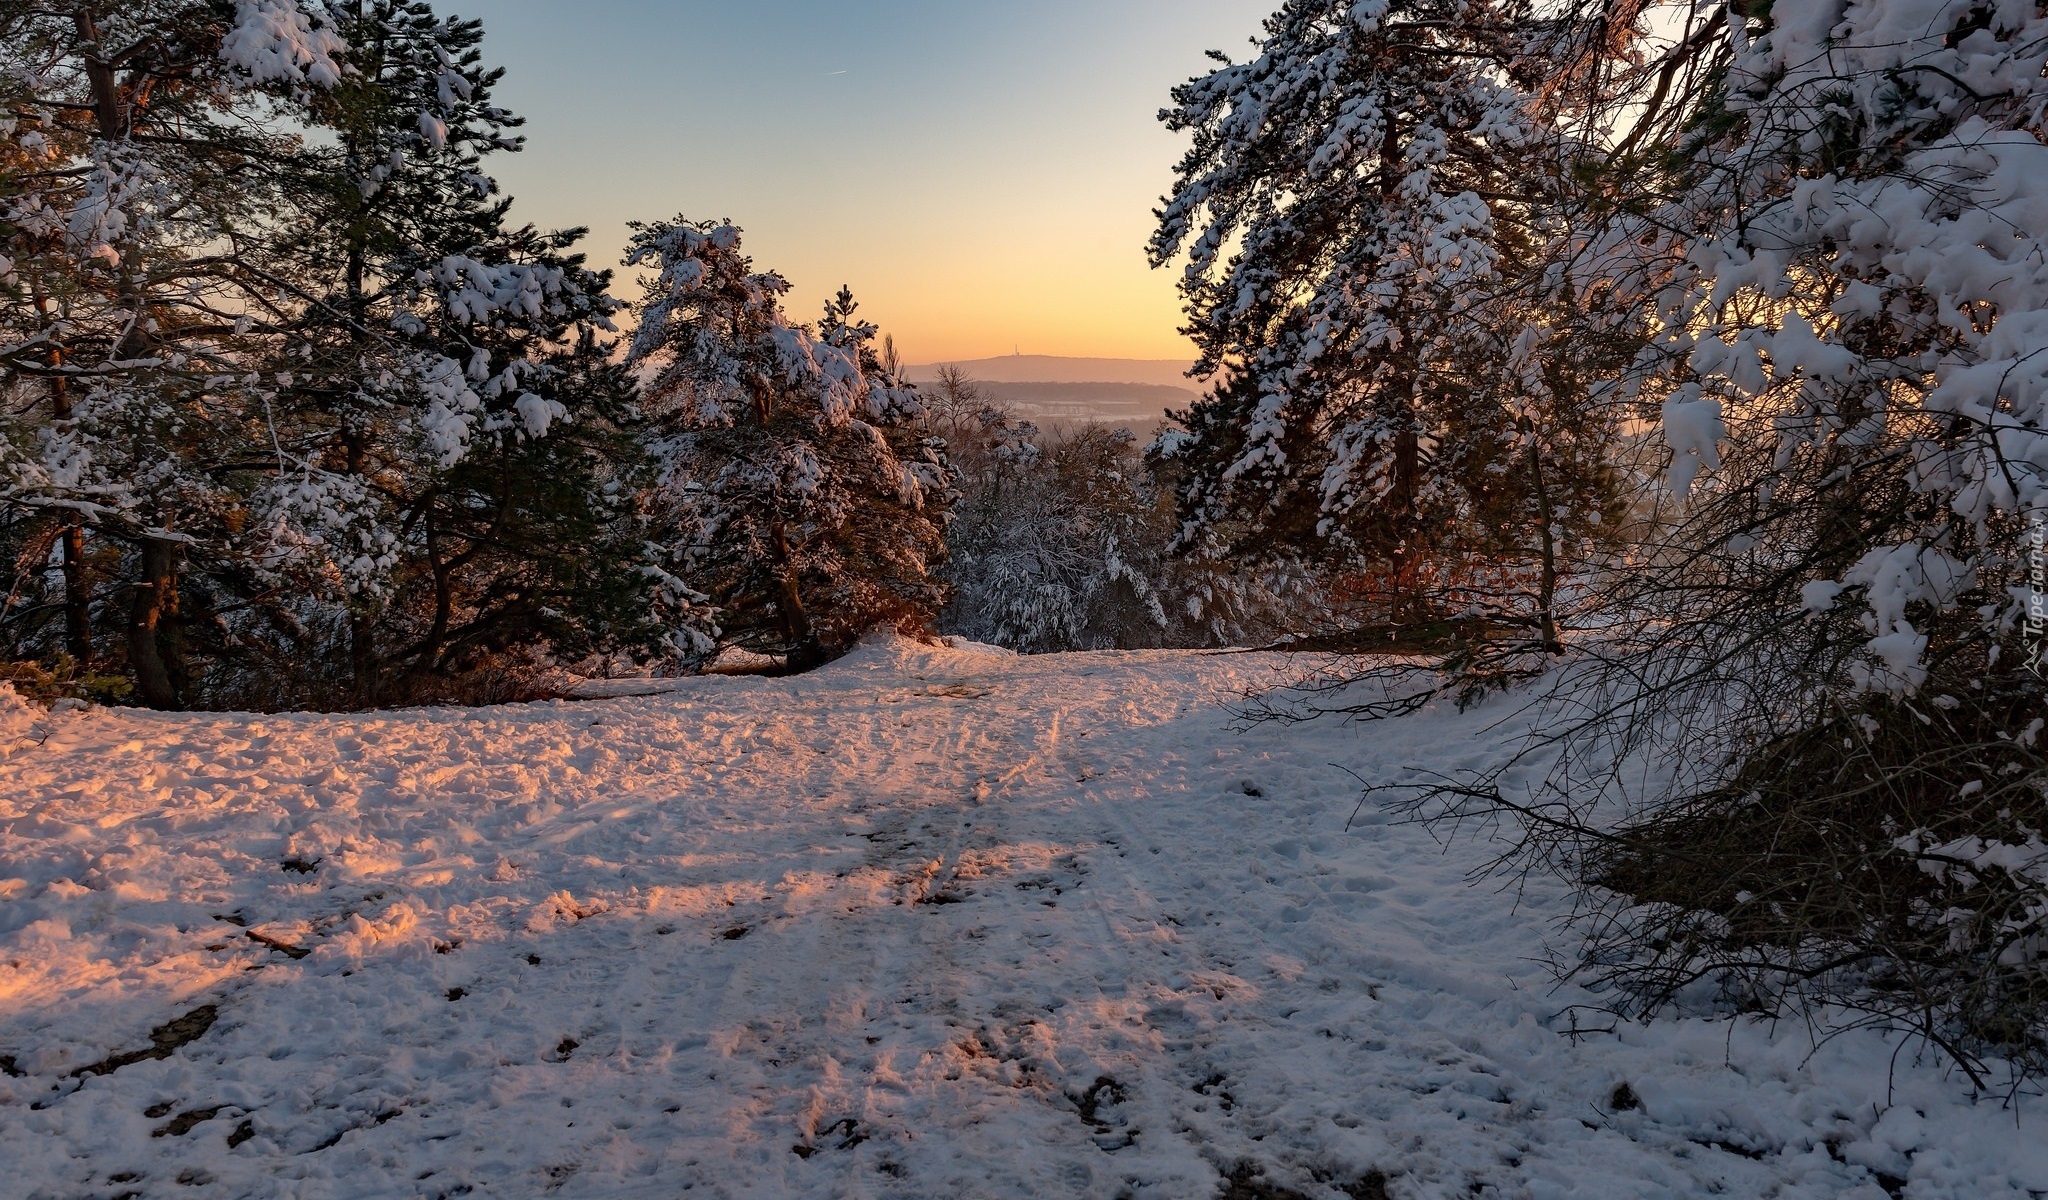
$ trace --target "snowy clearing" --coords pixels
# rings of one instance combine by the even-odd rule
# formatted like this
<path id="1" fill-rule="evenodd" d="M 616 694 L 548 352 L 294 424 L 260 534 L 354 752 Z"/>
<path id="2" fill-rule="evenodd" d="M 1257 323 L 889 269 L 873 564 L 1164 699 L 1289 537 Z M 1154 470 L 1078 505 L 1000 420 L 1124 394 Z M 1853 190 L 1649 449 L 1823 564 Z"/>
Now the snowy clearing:
<path id="1" fill-rule="evenodd" d="M 1430 713 L 1387 725 L 1233 729 L 1223 702 L 1297 664 L 1275 656 L 1132 653 L 1031 658 L 888 642 L 802 679 L 701 678 L 661 695 L 486 710 L 244 718 L 87 711 L 49 717 L 0 764 L 0 1193 L 32 1198 L 115 1197 L 1217 1197 L 1231 1174 L 1310 1197 L 1837 1197 L 1977 1200 L 2048 1193 L 2040 1112 L 1968 1095 L 1910 1044 L 1853 1034 L 1815 1050 L 1803 1030 L 1677 1019 L 1572 1037 L 1569 1007 L 1593 998 L 1553 986 L 1538 959 L 1568 898 L 1548 884 L 1516 897 L 1464 881 L 1495 847 L 1454 844 L 1357 807 L 1357 781 L 1476 766 L 1502 746 L 1501 713 Z"/>

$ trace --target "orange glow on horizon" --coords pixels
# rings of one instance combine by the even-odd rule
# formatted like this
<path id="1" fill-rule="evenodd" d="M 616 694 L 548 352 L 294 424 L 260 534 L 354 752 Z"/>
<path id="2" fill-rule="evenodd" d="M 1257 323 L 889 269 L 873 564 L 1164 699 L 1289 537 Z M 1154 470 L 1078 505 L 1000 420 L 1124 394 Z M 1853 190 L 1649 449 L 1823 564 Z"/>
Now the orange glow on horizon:
<path id="1" fill-rule="evenodd" d="M 860 315 L 893 338 L 907 363 L 980 360 L 1019 353 L 1062 357 L 1194 361 L 1196 349 L 1183 335 L 1178 266 L 1153 271 L 1142 253 L 1151 228 L 1146 207 L 1095 196 L 1069 210 L 1045 236 L 1003 234 L 1002 227 L 1031 228 L 1020 212 L 986 226 L 935 209 L 919 213 L 911 241 L 887 243 L 861 237 L 857 225 L 873 211 L 823 223 L 735 217 L 757 269 L 778 271 L 794 285 L 786 307 L 795 320 L 814 320 L 824 301 L 845 284 L 861 304 Z M 613 240 L 624 243 L 622 228 L 594 232 L 589 246 L 595 260 Z M 635 280 L 622 276 L 617 287 L 622 297 L 636 294 Z"/>
<path id="2" fill-rule="evenodd" d="M 959 361 L 1011 355 L 1194 361 L 1193 346 L 1182 336 L 1177 269 L 1152 270 L 1145 258 L 1156 210 L 1188 143 L 1157 120 L 1174 84 L 1214 67 L 1203 52 L 1244 39 L 1270 11 L 1270 0 L 1147 0 L 1123 4 L 819 6 L 810 21 L 793 22 L 764 6 L 638 6 L 599 20 L 586 7 L 529 0 L 477 0 L 492 30 L 492 57 L 510 70 L 494 99 L 528 118 L 525 152 L 491 160 L 519 218 L 546 228 L 586 227 L 592 265 L 615 266 L 633 220 L 731 220 L 743 228 L 753 262 L 792 281 L 791 316 L 814 320 L 825 299 L 845 284 L 910 363 Z M 636 281 L 623 272 L 616 291 L 634 299 Z M 600 29 L 635 30 L 624 42 Z"/>

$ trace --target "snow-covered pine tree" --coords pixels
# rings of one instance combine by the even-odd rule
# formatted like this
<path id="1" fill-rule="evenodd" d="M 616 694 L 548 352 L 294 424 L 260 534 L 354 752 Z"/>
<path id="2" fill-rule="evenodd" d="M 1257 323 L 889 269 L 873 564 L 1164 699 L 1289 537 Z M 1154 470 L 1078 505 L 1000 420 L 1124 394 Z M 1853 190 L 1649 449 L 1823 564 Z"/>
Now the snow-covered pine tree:
<path id="1" fill-rule="evenodd" d="M 942 444 L 924 434 L 917 391 L 885 368 L 874 344 L 876 327 L 858 320 L 852 295 L 842 288 L 815 329 L 789 320 L 782 305 L 791 285 L 773 272 L 755 272 L 735 225 L 677 220 L 636 226 L 627 264 L 651 269 L 628 362 L 643 373 L 641 407 L 660 477 L 645 500 L 674 553 L 670 568 L 718 605 L 720 630 L 702 649 L 726 645 L 784 657 L 791 670 L 806 670 L 847 651 L 862 633 L 879 626 L 926 630 L 944 604 L 946 590 L 933 574 L 945 555 L 944 531 L 954 496 Z"/>
<path id="2" fill-rule="evenodd" d="M 319 11 L 342 44 L 342 80 L 310 98 L 310 119 L 320 133 L 302 153 L 302 186 L 294 196 L 292 293 L 261 323 L 290 376 L 266 410 L 276 462 L 254 500 L 273 575 L 291 597 L 298 619 L 273 626 L 307 630 L 317 653 L 356 704 L 439 687 L 482 658 L 507 650 L 569 656 L 643 639 L 652 583 L 628 517 L 634 449 L 615 429 L 631 393 L 624 371 L 608 362 L 608 274 L 589 270 L 573 248 L 583 231 L 544 233 L 510 224 L 508 200 L 485 170 L 488 155 L 519 149 L 518 119 L 491 101 L 502 71 L 483 65 L 481 22 L 439 17 L 427 0 L 328 0 Z"/>
<path id="3" fill-rule="evenodd" d="M 227 478 L 249 451 L 245 418 L 272 383 L 250 369 L 247 320 L 275 297 L 282 261 L 263 233 L 287 186 L 296 142 L 265 95 L 304 95 L 340 80 L 332 33 L 293 0 L 208 4 L 177 0 L 79 0 L 1 11 L 0 220 L 0 356 L 15 414 L 0 435 L 0 493 L 20 571 L 6 618 L 16 653 L 47 654 L 40 617 L 54 607 L 63 610 L 62 646 L 75 659 L 124 666 L 147 704 L 176 708 L 195 684 L 187 642 L 212 636 L 208 613 L 182 587 L 189 574 L 232 570 L 245 512 Z M 54 547 L 59 572 L 54 586 L 40 574 Z M 96 635 L 120 628 L 118 643 Z"/>
<path id="4" fill-rule="evenodd" d="M 491 104 L 478 23 L 440 19 L 423 0 L 110 0 L 5 11 L 4 284 L 7 386 L 20 403 L 5 435 L 7 531 L 21 568 L 5 620 L 16 654 L 49 657 L 60 609 L 66 650 L 127 669 L 147 703 L 332 704 L 448 689 L 461 670 L 498 654 L 566 655 L 653 639 L 648 613 L 669 594 L 631 525 L 637 448 L 614 427 L 631 394 L 603 339 L 616 304 L 572 250 L 576 236 L 513 228 L 483 158 L 516 145 L 513 117 Z M 93 633 L 124 628 L 124 653 Z"/>
<path id="5" fill-rule="evenodd" d="M 973 640 L 1028 653 L 1106 648 L 1091 639 L 1105 592 L 1120 581 L 1165 625 L 1148 579 L 1130 571 L 1116 547 L 1112 527 L 1135 507 L 1127 488 L 1070 489 L 1063 467 L 1072 461 L 1061 441 L 977 396 L 966 419 L 954 421 L 948 453 L 961 473 L 963 494 L 949 538 L 950 559 L 945 572 L 955 589 L 947 627 Z M 941 379 L 942 391 L 953 392 L 958 385 Z"/>
<path id="6" fill-rule="evenodd" d="M 2048 994 L 2048 844 L 2046 623 L 2029 620 L 2048 596 L 2048 286 L 2048 15 L 2037 3 L 1741 1 L 1705 7 L 1673 4 L 1613 66 L 1641 86 L 1612 106 L 1613 149 L 1583 174 L 1569 261 L 1586 313 L 1565 325 L 1564 352 L 1636 323 L 1649 335 L 1613 395 L 1663 431 L 1667 489 L 1629 569 L 1608 576 L 1606 663 L 1553 693 L 1558 775 L 1516 810 L 1544 809 L 1534 837 L 1597 886 L 1589 963 L 1651 1009 L 1717 979 L 1745 1010 L 1824 1001 L 1909 1026 L 1962 1063 L 1994 1052 L 2048 1070 L 2042 997 Z"/>
<path id="7" fill-rule="evenodd" d="M 1531 279 L 1551 238 L 1542 189 L 1560 155 L 1529 83 L 1559 65 L 1542 54 L 1529 6 L 1513 0 L 1291 0 L 1269 19 L 1257 56 L 1181 85 L 1161 119 L 1194 137 L 1150 248 L 1156 266 L 1187 256 L 1182 287 L 1202 373 L 1222 371 L 1226 381 L 1190 410 L 1156 455 L 1181 481 L 1182 545 L 1253 557 L 1273 549 L 1355 567 L 1387 618 L 1405 624 L 1466 615 L 1530 625 L 1539 644 L 1555 649 L 1559 560 L 1614 511 L 1612 482 L 1600 465 L 1606 432 L 1596 420 L 1553 415 L 1584 398 L 1570 390 L 1529 388 L 1524 330 L 1544 324 Z"/>
<path id="8" fill-rule="evenodd" d="M 1844 679 L 1867 693 L 1913 694 L 1935 677 L 2040 667 L 2045 646 L 2024 644 L 2031 531 L 2048 515 L 2048 367 L 2040 362 L 2048 328 L 2048 209 L 2037 196 L 2047 180 L 2048 18 L 2031 6 L 1988 6 L 1945 0 L 1838 9 L 1814 0 L 1788 0 L 1754 16 L 1737 7 L 1720 47 L 1719 85 L 1698 98 L 1662 203 L 1640 220 L 1621 217 L 1614 274 L 1657 282 L 1663 334 L 1645 386 L 1662 401 L 1673 494 L 1687 503 L 1686 526 L 1718 542 L 1763 550 L 1763 563 L 1728 568 L 1802 612 L 1849 621 L 1835 631 Z"/>

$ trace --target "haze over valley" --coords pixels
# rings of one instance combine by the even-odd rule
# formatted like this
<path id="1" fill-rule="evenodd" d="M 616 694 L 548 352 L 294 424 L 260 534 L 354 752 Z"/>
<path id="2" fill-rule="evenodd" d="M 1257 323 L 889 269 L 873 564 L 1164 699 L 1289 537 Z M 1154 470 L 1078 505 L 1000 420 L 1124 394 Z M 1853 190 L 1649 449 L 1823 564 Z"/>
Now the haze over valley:
<path id="1" fill-rule="evenodd" d="M 942 368 L 953 366 L 975 382 L 983 396 L 1024 419 L 1039 423 L 1099 423 L 1123 425 L 1142 435 L 1147 433 L 1171 411 L 1184 410 L 1201 398 L 1203 382 L 1186 376 L 1190 364 L 1172 360 L 1093 358 L 1019 354 L 988 359 L 909 366 L 910 380 L 926 385 L 936 381 Z"/>

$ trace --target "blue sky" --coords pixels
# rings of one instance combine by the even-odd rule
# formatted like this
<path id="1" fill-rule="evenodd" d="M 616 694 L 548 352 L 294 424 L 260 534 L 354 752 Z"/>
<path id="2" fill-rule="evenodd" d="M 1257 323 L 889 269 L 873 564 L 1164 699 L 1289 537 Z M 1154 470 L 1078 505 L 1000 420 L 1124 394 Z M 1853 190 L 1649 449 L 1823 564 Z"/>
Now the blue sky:
<path id="1" fill-rule="evenodd" d="M 1142 247 L 1181 144 L 1154 120 L 1172 84 L 1203 70 L 1208 47 L 1241 55 L 1272 0 L 1044 0 L 1016 5 L 929 0 L 701 2 L 697 0 L 470 0 L 443 10 L 486 20 L 488 59 L 511 69 L 498 101 L 529 118 L 527 153 L 494 164 L 528 221 L 592 226 L 592 257 L 613 262 L 630 218 L 729 217 L 745 227 L 756 262 L 791 277 L 804 315 L 843 281 L 916 361 L 967 358 L 1009 352 L 1146 357 L 1183 356 L 1171 273 L 1147 270 Z"/>

